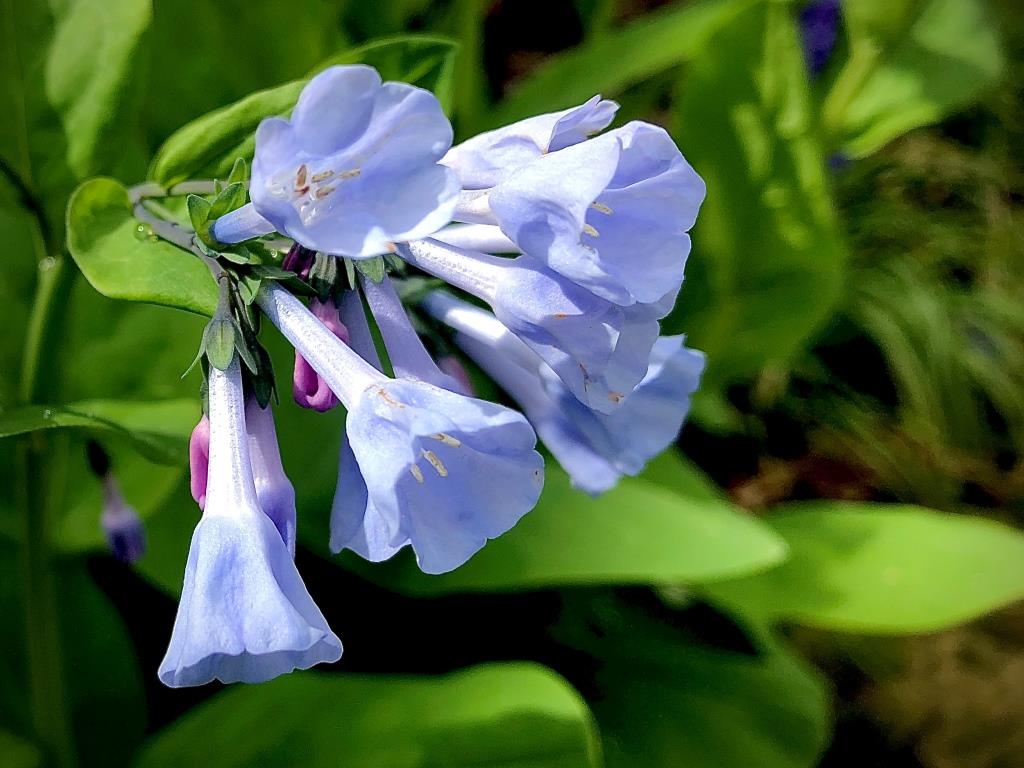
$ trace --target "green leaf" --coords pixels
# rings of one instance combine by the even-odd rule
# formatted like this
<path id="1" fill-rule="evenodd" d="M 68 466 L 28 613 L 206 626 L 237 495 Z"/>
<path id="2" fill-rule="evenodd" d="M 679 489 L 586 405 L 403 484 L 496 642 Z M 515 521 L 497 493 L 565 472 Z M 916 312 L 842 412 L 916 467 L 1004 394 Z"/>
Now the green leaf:
<path id="1" fill-rule="evenodd" d="M 707 352 L 708 366 L 702 388 L 713 392 L 736 380 L 754 376 L 767 366 L 785 364 L 830 315 L 839 296 L 845 257 L 833 210 L 822 150 L 815 136 L 803 55 L 788 4 L 765 0 L 754 5 L 712 36 L 707 49 L 729 55 L 710 54 L 695 60 L 683 82 L 678 108 L 680 116 L 679 145 L 706 182 L 709 192 L 693 233 L 695 248 L 687 267 L 687 279 L 675 312 L 667 322 L 669 331 L 687 330 L 689 345 Z"/>
<path id="2" fill-rule="evenodd" d="M 165 305 L 212 316 L 217 304 L 217 286 L 208 269 L 195 255 L 147 234 L 145 228 L 135 220 L 126 188 L 114 180 L 99 178 L 84 183 L 76 190 L 69 203 L 67 212 L 68 248 L 82 272 L 96 290 L 111 298 Z"/>
<path id="3" fill-rule="evenodd" d="M 163 185 L 169 185 L 188 178 L 226 177 L 236 158 L 252 158 L 255 131 L 262 118 L 289 114 L 307 80 L 303 79 L 254 93 L 231 105 L 205 115 L 176 131 L 159 149 L 150 168 L 150 177 Z M 439 97 L 444 96 L 449 86 L 454 44 L 442 38 L 409 35 L 373 42 L 337 55 L 321 63 L 315 71 L 337 64 L 365 63 L 376 67 L 385 80 L 397 80 L 440 91 Z"/>
<path id="4" fill-rule="evenodd" d="M 190 223 L 194 231 L 204 243 L 211 244 L 210 232 L 212 208 L 212 203 L 204 197 L 196 194 L 189 194 L 186 200 L 186 205 Z"/>
<path id="5" fill-rule="evenodd" d="M 234 182 L 224 187 L 213 201 L 207 218 L 214 220 L 245 205 L 247 201 L 247 189 L 245 184 L 241 182 Z"/>
<path id="6" fill-rule="evenodd" d="M 0 413 L 0 439 L 42 430 L 57 429 L 83 429 L 102 434 L 106 433 L 128 440 L 139 452 L 155 461 L 170 463 L 180 462 L 197 410 L 194 401 L 172 401 L 152 403 L 95 400 L 56 406 L 28 405 Z"/>
<path id="7" fill-rule="evenodd" d="M 255 687 L 238 686 L 193 709 L 157 735 L 142 752 L 136 768 L 155 768 L 202 762 L 211 754 L 218 754 L 218 764 L 224 768 L 257 764 L 264 767 L 304 765 L 355 768 L 418 768 L 429 765 L 507 768 L 595 768 L 600 765 L 592 719 L 578 694 L 555 673 L 533 664 L 488 664 L 441 677 L 406 678 L 378 676 L 295 674 Z"/>
<path id="8" fill-rule="evenodd" d="M 150 3 L 146 0 L 81 0 L 71 3 L 42 3 L 31 0 L 8 0 L 0 17 L 0 111 L 7 116 L 0 126 L 0 161 L 15 175 L 43 209 L 51 249 L 60 243 L 60 223 L 66 197 L 77 179 L 104 172 L 137 174 L 142 168 L 142 147 L 133 132 L 137 124 L 135 109 L 142 94 L 134 80 L 140 43 L 150 21 Z"/>
<path id="9" fill-rule="evenodd" d="M 897 634 L 927 632 L 953 626 L 1024 598 L 1024 535 L 1004 525 L 978 517 L 937 512 L 911 506 L 834 502 L 811 502 L 784 506 L 767 520 L 790 545 L 790 559 L 777 567 L 759 575 L 704 587 L 709 595 L 750 615 L 830 629 L 864 633 Z"/>
<path id="10" fill-rule="evenodd" d="M 602 732 L 607 768 L 676 768 L 683 765 L 704 768 L 736 768 L 741 765 L 762 768 L 814 768 L 827 742 L 830 723 L 828 693 L 823 676 L 765 631 L 749 627 L 754 652 L 749 654 L 697 644 L 667 623 L 657 623 L 636 608 L 623 607 L 611 614 L 616 621 L 602 621 L 602 636 L 591 640 L 588 649 L 600 665 L 594 682 L 598 691 L 593 706 Z"/>
<path id="11" fill-rule="evenodd" d="M 850 53 L 843 69 L 838 74 L 822 108 L 826 127 L 845 152 L 856 157 L 867 155 L 909 130 L 932 123 L 967 104 L 998 81 L 1006 67 L 997 30 L 983 1 L 977 0 L 861 0 L 843 7 Z"/>
<path id="12" fill-rule="evenodd" d="M 488 544 L 463 567 L 442 576 L 423 576 L 410 558 L 404 557 L 365 572 L 368 577 L 405 592 L 428 594 L 469 591 L 516 590 L 572 585 L 603 584 L 652 584 L 711 581 L 770 567 L 785 557 L 785 545 L 761 523 L 724 501 L 698 494 L 681 495 L 640 479 L 624 478 L 615 489 L 595 499 L 572 489 L 565 473 L 551 462 L 546 470 L 546 486 L 539 505 L 524 517 L 514 529 Z"/>
<path id="13" fill-rule="evenodd" d="M 721 26 L 729 24 L 738 11 L 750 4 L 745 0 L 703 0 L 699 2 L 671 6 L 643 16 L 621 29 L 598 38 L 570 51 L 549 58 L 520 82 L 500 104 L 485 117 L 486 127 L 494 127 L 537 114 L 566 108 L 585 101 L 596 93 L 612 98 L 629 87 L 665 70 L 698 57 L 705 48 L 710 35 Z"/>

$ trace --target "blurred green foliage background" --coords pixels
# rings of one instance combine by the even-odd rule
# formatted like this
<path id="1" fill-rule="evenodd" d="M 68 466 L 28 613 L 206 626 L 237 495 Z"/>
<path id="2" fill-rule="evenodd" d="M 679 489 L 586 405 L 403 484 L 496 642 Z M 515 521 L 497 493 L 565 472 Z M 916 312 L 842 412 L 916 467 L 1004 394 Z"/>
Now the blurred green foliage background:
<path id="1" fill-rule="evenodd" d="M 846 0 L 836 47 L 820 75 L 807 71 L 796 0 L 378 0 L 216 0 L 4 0 L 0 5 L 0 307 L 0 513 L 0 767 L 141 765 L 576 768 L 797 768 L 877 765 L 934 768 L 1024 767 L 1024 239 L 1024 24 L 1015 0 Z M 185 442 L 199 411 L 197 374 L 182 378 L 204 328 L 202 316 L 113 297 L 154 301 L 144 249 L 113 182 L 89 187 L 64 220 L 72 190 L 91 176 L 168 181 L 225 172 L 262 116 L 288 110 L 302 78 L 329 62 L 369 61 L 385 75 L 434 89 L 462 137 L 525 116 L 575 105 L 597 92 L 621 102 L 620 121 L 643 118 L 666 126 L 709 186 L 681 299 L 665 326 L 708 354 L 709 368 L 678 449 L 597 501 L 575 493 L 554 466 L 539 508 L 459 571 L 425 578 L 406 557 L 378 567 L 326 553 L 326 529 L 342 415 L 317 416 L 284 401 L 277 417 L 285 464 L 300 496 L 300 571 L 347 650 L 337 667 L 256 686 L 170 692 L 154 676 L 169 635 L 190 535 L 198 516 L 187 490 Z M 90 436 L 109 450 L 127 498 L 146 519 L 150 552 L 132 569 L 107 557 L 98 525 L 101 493 L 82 449 Z M 287 344 L 264 331 L 280 376 L 291 367 Z M 111 264 L 138 263 L 127 279 Z"/>

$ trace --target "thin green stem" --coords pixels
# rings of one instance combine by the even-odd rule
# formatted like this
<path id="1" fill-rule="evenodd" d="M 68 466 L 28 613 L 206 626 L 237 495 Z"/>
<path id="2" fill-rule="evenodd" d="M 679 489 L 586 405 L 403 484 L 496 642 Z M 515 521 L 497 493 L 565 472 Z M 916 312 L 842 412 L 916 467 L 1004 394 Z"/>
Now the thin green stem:
<path id="1" fill-rule="evenodd" d="M 22 536 L 21 561 L 24 586 L 26 642 L 30 693 L 30 710 L 34 731 L 53 764 L 65 768 L 75 768 L 77 761 L 71 719 L 64 684 L 57 599 L 56 571 L 50 543 L 50 509 L 46 494 L 48 484 L 47 437 L 39 432 L 24 437 L 19 449 L 21 532 Z M 53 360 L 53 339 L 59 327 L 73 273 L 62 257 L 48 257 L 40 260 L 37 288 L 26 339 L 19 391 L 23 403 L 36 402 L 49 396 L 51 382 L 42 375 L 47 363 Z"/>

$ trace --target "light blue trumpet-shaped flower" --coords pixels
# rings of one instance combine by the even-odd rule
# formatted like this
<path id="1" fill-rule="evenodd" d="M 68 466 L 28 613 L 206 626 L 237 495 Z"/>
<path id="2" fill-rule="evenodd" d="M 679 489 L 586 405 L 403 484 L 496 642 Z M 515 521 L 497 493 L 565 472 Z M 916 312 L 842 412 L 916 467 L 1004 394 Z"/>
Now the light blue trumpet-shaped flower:
<path id="1" fill-rule="evenodd" d="M 272 411 L 269 405 L 265 408 L 260 407 L 254 396 L 246 399 L 245 415 L 254 484 L 260 508 L 277 528 L 290 553 L 294 558 L 296 545 L 296 498 L 294 488 L 286 474 L 281 459 Z"/>
<path id="2" fill-rule="evenodd" d="M 441 162 L 457 171 L 463 188 L 473 190 L 493 187 L 519 168 L 540 156 L 581 142 L 610 125 L 619 105 L 595 96 L 582 105 L 562 111 L 535 116 L 498 129 L 486 132 L 471 138 L 450 150 Z"/>
<path id="3" fill-rule="evenodd" d="M 663 128 L 640 122 L 632 122 L 620 128 L 529 162 L 488 191 L 465 193 L 455 215 L 457 219 L 498 226 L 518 249 L 601 297 L 618 304 L 651 303 L 679 290 L 691 245 L 688 231 L 694 225 L 706 187 Z"/>
<path id="4" fill-rule="evenodd" d="M 531 362 L 528 349 L 511 356 L 506 350 L 520 342 L 490 313 L 441 293 L 433 293 L 423 303 L 430 312 L 457 331 L 456 343 L 521 406 L 540 438 L 571 477 L 573 485 L 589 493 L 600 493 L 614 486 L 622 475 L 638 475 L 649 461 L 674 443 L 689 411 L 690 398 L 697 389 L 704 366 L 704 354 L 684 347 L 682 336 L 661 336 L 653 346 L 644 379 L 613 414 L 607 415 L 590 410 L 569 393 L 562 381 L 535 355 Z"/>
<path id="5" fill-rule="evenodd" d="M 367 537 L 365 552 L 376 560 L 409 543 L 425 573 L 442 573 L 458 567 L 490 540 L 509 530 L 536 504 L 543 482 L 543 460 L 535 450 L 536 436 L 523 416 L 502 406 L 451 392 L 419 378 L 389 379 L 328 330 L 295 297 L 276 284 L 265 284 L 256 298 L 262 310 L 329 385 L 349 412 L 346 424 L 347 449 L 351 451 L 363 483 L 352 480 L 354 488 L 367 494 L 361 526 Z M 353 338 L 358 337 L 356 318 L 344 312 L 342 319 Z M 339 475 L 340 484 L 356 474 L 350 463 L 348 476 Z M 358 537 L 358 525 L 343 532 Z M 335 544 L 346 536 L 336 531 Z"/>
<path id="6" fill-rule="evenodd" d="M 410 263 L 487 302 L 501 322 L 556 372 L 575 397 L 594 410 L 611 414 L 647 372 L 649 353 L 659 333 L 658 319 L 669 312 L 675 297 L 673 293 L 656 303 L 622 306 L 600 297 L 529 257 L 501 258 L 451 246 L 432 238 L 399 246 L 397 254 Z"/>
<path id="7" fill-rule="evenodd" d="M 219 242 L 234 243 L 278 230 L 309 249 L 348 257 L 368 257 L 389 252 L 390 244 L 429 235 L 449 222 L 459 191 L 458 179 L 451 169 L 437 163 L 451 146 L 452 128 L 435 96 L 430 92 L 404 83 L 382 82 L 375 69 L 362 65 L 328 67 L 304 87 L 290 120 L 275 117 L 263 120 L 258 127 L 250 188 L 251 203 L 215 221 L 211 232 Z"/>
<path id="8" fill-rule="evenodd" d="M 171 687 L 198 685 L 217 679 L 223 682 L 261 682 L 290 671 L 340 659 L 342 646 L 306 590 L 280 532 L 259 506 L 250 458 L 241 375 L 237 356 L 225 372 L 211 366 L 209 378 L 210 439 L 209 474 L 203 516 L 192 537 L 181 599 L 169 647 L 158 671 L 161 681 Z"/>
<path id="9" fill-rule="evenodd" d="M 145 528 L 137 512 L 126 501 L 114 474 L 108 470 L 102 479 L 103 487 L 103 506 L 100 522 L 112 555 L 119 561 L 130 564 L 135 562 L 144 555 L 146 548 Z"/>

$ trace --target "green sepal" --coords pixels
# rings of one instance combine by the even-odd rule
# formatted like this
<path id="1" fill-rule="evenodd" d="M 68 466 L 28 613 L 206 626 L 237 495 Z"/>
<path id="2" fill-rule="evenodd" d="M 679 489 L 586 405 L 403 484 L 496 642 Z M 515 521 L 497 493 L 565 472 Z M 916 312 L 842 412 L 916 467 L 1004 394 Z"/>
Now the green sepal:
<path id="1" fill-rule="evenodd" d="M 338 258 L 318 252 L 315 257 L 309 275 L 309 283 L 318 299 L 322 302 L 326 302 L 335 292 L 338 279 Z"/>
<path id="2" fill-rule="evenodd" d="M 228 185 L 239 183 L 247 184 L 249 180 L 249 166 L 247 162 L 244 158 L 240 157 L 235 160 L 230 172 L 226 181 Z"/>
<path id="3" fill-rule="evenodd" d="M 210 234 L 212 205 L 210 201 L 199 195 L 189 194 L 186 201 L 190 222 L 200 241 L 211 247 L 215 242 Z"/>
<path id="4" fill-rule="evenodd" d="M 207 358 L 214 367 L 223 371 L 229 367 L 234 353 L 236 335 L 234 325 L 230 317 L 225 314 L 218 313 L 208 323 L 204 332 L 204 345 Z"/>
<path id="5" fill-rule="evenodd" d="M 239 295 L 246 306 L 251 306 L 255 300 L 257 294 L 263 280 L 257 275 L 253 273 L 248 273 L 240 276 L 237 283 Z"/>
<path id="6" fill-rule="evenodd" d="M 240 182 L 234 182 L 223 188 L 212 201 L 209 213 L 209 218 L 214 220 L 245 205 L 247 201 L 247 190 L 246 185 Z"/>
<path id="7" fill-rule="evenodd" d="M 272 399 L 276 399 L 276 388 L 275 377 L 271 358 L 262 345 L 257 344 L 255 350 L 259 371 L 258 375 L 253 376 L 251 381 L 253 393 L 261 408 L 266 408 L 270 403 Z"/>
<path id="8" fill-rule="evenodd" d="M 368 259 L 353 260 L 354 267 L 364 276 L 371 281 L 375 283 L 382 283 L 386 274 L 386 266 L 383 258 L 379 256 Z"/>
<path id="9" fill-rule="evenodd" d="M 353 260 L 345 258 L 344 262 L 349 289 L 355 289 L 357 284 L 356 278 L 356 274 Z"/>

